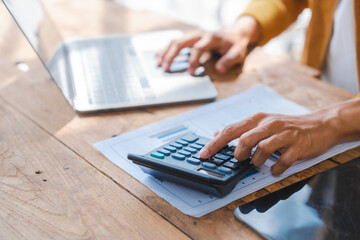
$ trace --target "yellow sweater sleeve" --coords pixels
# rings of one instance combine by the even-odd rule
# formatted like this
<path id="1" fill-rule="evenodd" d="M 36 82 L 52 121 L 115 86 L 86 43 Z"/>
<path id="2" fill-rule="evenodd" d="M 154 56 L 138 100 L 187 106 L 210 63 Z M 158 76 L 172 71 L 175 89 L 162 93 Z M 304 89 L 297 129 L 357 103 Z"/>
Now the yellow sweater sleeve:
<path id="1" fill-rule="evenodd" d="M 262 34 L 260 45 L 263 45 L 286 29 L 287 29 L 289 25 L 295 21 L 304 8 L 308 7 L 308 0 L 251 0 L 245 10 L 241 15 L 246 15 L 253 16 L 258 22 L 261 28 Z"/>

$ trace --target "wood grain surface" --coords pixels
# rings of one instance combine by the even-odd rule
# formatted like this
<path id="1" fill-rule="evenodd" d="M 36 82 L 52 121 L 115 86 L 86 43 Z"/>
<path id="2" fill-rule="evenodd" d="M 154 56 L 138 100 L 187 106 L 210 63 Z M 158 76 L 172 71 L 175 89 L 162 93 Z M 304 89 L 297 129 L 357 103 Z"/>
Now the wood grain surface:
<path id="1" fill-rule="evenodd" d="M 10 132 L 2 135 L 0 149 L 1 163 L 0 188 L 1 214 L 0 234 L 6 233 L 13 238 L 23 237 L 28 238 L 85 238 L 160 239 L 164 238 L 225 239 L 259 239 L 257 235 L 245 226 L 235 220 L 233 210 L 240 204 L 254 199 L 347 161 L 360 154 L 360 149 L 355 149 L 296 174 L 228 205 L 201 218 L 193 218 L 183 214 L 107 159 L 94 148 L 93 144 L 99 141 L 193 109 L 205 103 L 195 103 L 84 115 L 74 113 L 34 53 L 1 4 L 0 17 L 2 24 L 0 31 L 0 51 L 2 57 L 0 63 L 0 104 L 1 128 Z M 270 57 L 257 48 L 249 57 L 244 66 L 233 71 L 226 75 L 218 75 L 213 70 L 214 59 L 206 63 L 206 71 L 212 79 L 219 93 L 218 100 L 225 98 L 259 84 L 270 86 L 283 96 L 312 110 L 354 97 L 350 94 L 317 80 L 320 72 L 282 58 Z M 129 33 L 172 28 L 178 28 L 188 32 L 192 28 L 173 19 L 149 12 L 130 10 L 111 1 L 99 0 L 47 0 L 43 2 L 63 37 L 80 36 L 90 37 L 110 34 Z M 30 67 L 30 72 L 23 73 L 16 68 L 16 62 L 26 62 Z M 40 175 L 34 172 L 41 171 Z"/>
<path id="2" fill-rule="evenodd" d="M 20 113 L 0 99 L 0 127 L 2 131 L 0 145 L 0 239 L 47 239 L 56 238 L 69 239 L 92 238 L 152 239 L 187 239 L 186 235 L 137 199 L 86 162 L 79 156 Z"/>

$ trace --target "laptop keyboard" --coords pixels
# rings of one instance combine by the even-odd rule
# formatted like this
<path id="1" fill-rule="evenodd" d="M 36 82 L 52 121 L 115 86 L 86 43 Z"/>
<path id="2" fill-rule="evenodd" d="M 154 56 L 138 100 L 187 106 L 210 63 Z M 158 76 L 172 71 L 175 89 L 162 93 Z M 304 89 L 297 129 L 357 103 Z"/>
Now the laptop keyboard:
<path id="1" fill-rule="evenodd" d="M 88 103 L 100 105 L 113 104 L 128 102 L 134 102 L 150 100 L 155 98 L 154 94 L 137 57 L 132 46 L 130 38 L 113 38 L 82 42 L 78 44 L 70 46 L 70 50 L 69 54 L 73 73 L 76 77 L 75 85 L 75 89 L 81 89 L 76 92 L 77 98 L 88 98 Z"/>

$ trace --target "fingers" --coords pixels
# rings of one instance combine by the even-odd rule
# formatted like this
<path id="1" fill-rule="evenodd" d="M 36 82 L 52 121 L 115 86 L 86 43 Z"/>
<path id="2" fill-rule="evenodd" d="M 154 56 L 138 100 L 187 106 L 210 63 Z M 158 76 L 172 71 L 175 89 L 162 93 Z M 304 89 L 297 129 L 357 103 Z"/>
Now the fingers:
<path id="1" fill-rule="evenodd" d="M 255 127 L 257 123 L 251 119 L 247 119 L 233 124 L 231 124 L 226 127 L 211 141 L 205 146 L 204 146 L 200 152 L 200 158 L 201 158 L 205 159 L 210 157 L 220 150 L 223 147 L 227 144 L 234 139 L 238 138 L 240 136 L 245 132 Z"/>
<path id="2" fill-rule="evenodd" d="M 158 57 L 158 65 L 162 67 L 165 71 L 169 71 L 172 63 L 176 56 L 180 53 L 181 49 L 188 47 L 192 47 L 191 53 L 189 61 L 189 68 L 188 70 L 190 74 L 194 74 L 195 70 L 200 64 L 200 59 L 202 55 L 206 52 L 213 50 L 219 52 L 224 55 L 218 60 L 215 66 L 216 71 L 220 73 L 224 73 L 236 65 L 243 63 L 247 53 L 247 46 L 248 44 L 244 41 L 236 44 L 235 43 L 224 39 L 226 38 L 218 33 L 206 33 L 202 31 L 197 31 L 182 38 L 174 40 L 169 44 L 167 48 L 157 53 Z"/>
<path id="3" fill-rule="evenodd" d="M 272 132 L 268 131 L 261 127 L 257 127 L 245 133 L 240 137 L 239 141 L 234 153 L 234 157 L 238 160 L 240 161 L 245 160 L 250 157 L 252 149 L 262 140 L 267 138 L 271 136 Z"/>
<path id="4" fill-rule="evenodd" d="M 246 55 L 247 52 L 246 45 L 233 45 L 218 61 L 215 66 L 216 71 L 220 73 L 224 73 L 226 72 L 233 67 L 238 64 L 242 64 L 244 62 Z"/>
<path id="5" fill-rule="evenodd" d="M 296 148 L 297 147 L 292 147 L 282 154 L 278 160 L 271 168 L 272 173 L 277 176 L 278 175 L 282 174 L 283 172 L 291 166 L 292 166 L 295 161 L 298 160 L 298 154 Z"/>
<path id="6" fill-rule="evenodd" d="M 209 51 L 218 47 L 221 42 L 221 41 L 220 37 L 216 34 L 210 33 L 204 35 L 199 41 L 195 43 L 192 49 L 189 61 L 189 70 L 188 70 L 190 74 L 194 74 L 194 73 L 196 69 L 200 64 L 200 59 L 201 57 L 204 53 Z"/>
<path id="7" fill-rule="evenodd" d="M 286 124 L 283 120 L 279 120 L 280 116 L 275 114 L 258 113 L 248 118 L 227 126 L 221 131 L 216 131 L 214 134 L 214 139 L 207 144 L 200 152 L 200 158 L 206 159 L 214 155 L 224 146 L 234 139 L 240 137 L 238 145 L 235 150 L 234 155 L 235 158 L 241 161 L 247 159 L 251 154 L 252 149 L 257 146 L 255 152 L 251 158 L 252 163 L 256 166 L 259 166 L 265 163 L 276 150 L 281 150 L 282 154 L 276 163 L 272 166 L 271 170 L 274 175 L 280 175 L 297 160 L 305 158 L 302 152 L 304 141 L 299 140 L 299 134 L 297 129 L 294 130 L 292 118 L 291 124 Z M 290 131 L 288 126 L 290 126 Z"/>
<path id="8" fill-rule="evenodd" d="M 254 154 L 251 158 L 253 165 L 258 166 L 264 164 L 267 159 L 269 159 L 272 154 L 278 149 L 288 145 L 288 143 L 284 142 L 276 135 L 270 137 L 259 142 L 256 150 Z"/>
<path id="9" fill-rule="evenodd" d="M 157 53 L 158 57 L 158 65 L 163 67 L 164 71 L 169 71 L 170 69 L 171 64 L 176 56 L 179 54 L 182 49 L 188 47 L 192 47 L 195 43 L 201 39 L 202 35 L 202 31 L 197 31 L 195 32 L 190 34 L 182 38 L 173 40 L 165 49 Z"/>

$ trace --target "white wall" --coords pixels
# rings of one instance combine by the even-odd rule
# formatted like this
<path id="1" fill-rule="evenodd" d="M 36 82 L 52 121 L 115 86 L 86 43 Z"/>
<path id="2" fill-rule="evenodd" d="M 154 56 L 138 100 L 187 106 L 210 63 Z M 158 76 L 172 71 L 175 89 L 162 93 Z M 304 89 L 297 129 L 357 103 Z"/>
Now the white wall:
<path id="1" fill-rule="evenodd" d="M 179 20 L 210 31 L 215 31 L 219 29 L 223 26 L 232 23 L 243 10 L 250 0 L 150 0 L 114 0 L 133 9 L 148 10 L 167 15 Z M 274 55 L 285 55 L 293 59 L 299 60 L 302 51 L 305 35 L 305 30 L 308 24 L 311 14 L 310 10 L 307 10 L 300 15 L 298 21 L 284 33 L 266 45 L 263 49 L 267 52 Z"/>

